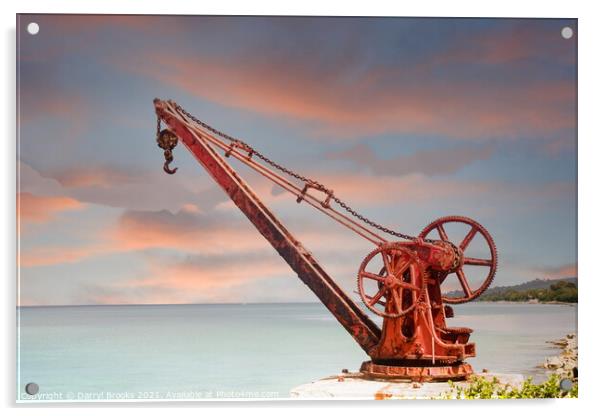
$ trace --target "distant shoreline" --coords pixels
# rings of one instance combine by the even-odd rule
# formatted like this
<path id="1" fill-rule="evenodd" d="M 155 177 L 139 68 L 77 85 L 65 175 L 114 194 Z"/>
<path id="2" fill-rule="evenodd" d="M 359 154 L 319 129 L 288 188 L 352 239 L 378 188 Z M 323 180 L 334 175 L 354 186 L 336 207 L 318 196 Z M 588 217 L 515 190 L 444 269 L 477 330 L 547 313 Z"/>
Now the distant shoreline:
<path id="1" fill-rule="evenodd" d="M 550 280 L 537 279 L 512 286 L 500 286 L 488 288 L 478 300 L 495 302 L 500 301 L 506 301 L 522 303 L 566 304 L 578 303 L 578 286 L 577 277 L 572 278 L 566 278 Z M 462 289 L 445 293 L 446 297 L 463 299 L 465 295 Z"/>
<path id="2" fill-rule="evenodd" d="M 556 305 L 573 306 L 577 306 L 579 302 L 571 302 L 549 301 L 532 302 L 528 301 L 513 301 L 501 300 L 495 301 L 488 300 L 484 301 L 477 301 L 477 303 L 488 303 L 511 304 L 519 304 L 542 305 Z"/>

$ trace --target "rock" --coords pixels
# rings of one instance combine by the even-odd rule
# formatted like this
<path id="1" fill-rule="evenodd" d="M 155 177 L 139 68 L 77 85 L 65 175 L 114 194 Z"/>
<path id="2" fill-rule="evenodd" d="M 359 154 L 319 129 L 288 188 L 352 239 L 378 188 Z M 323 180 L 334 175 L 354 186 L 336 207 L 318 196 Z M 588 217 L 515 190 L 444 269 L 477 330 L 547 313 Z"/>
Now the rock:
<path id="1" fill-rule="evenodd" d="M 561 348 L 562 350 L 558 356 L 550 357 L 546 358 L 544 362 L 541 366 L 562 377 L 572 378 L 576 378 L 577 370 L 578 350 L 576 334 L 569 334 L 560 340 L 548 341 L 552 344 Z"/>
<path id="2" fill-rule="evenodd" d="M 554 369 L 558 368 L 562 366 L 562 362 L 559 357 L 547 357 L 544 363 L 544 368 L 550 369 Z"/>

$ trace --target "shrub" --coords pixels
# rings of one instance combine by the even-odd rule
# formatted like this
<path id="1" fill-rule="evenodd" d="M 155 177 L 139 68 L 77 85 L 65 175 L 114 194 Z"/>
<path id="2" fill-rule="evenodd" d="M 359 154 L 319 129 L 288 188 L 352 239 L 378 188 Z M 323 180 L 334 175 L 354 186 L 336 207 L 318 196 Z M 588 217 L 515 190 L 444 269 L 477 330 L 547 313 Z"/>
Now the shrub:
<path id="1" fill-rule="evenodd" d="M 560 389 L 560 377 L 554 373 L 544 382 L 540 384 L 533 384 L 532 378 L 528 378 L 520 387 L 513 387 L 501 383 L 495 378 L 488 380 L 483 377 L 475 377 L 469 385 L 465 387 L 459 386 L 450 381 L 452 392 L 445 396 L 445 398 L 470 399 L 489 399 L 536 398 L 578 398 L 578 382 L 574 379 L 572 388 L 568 391 Z"/>

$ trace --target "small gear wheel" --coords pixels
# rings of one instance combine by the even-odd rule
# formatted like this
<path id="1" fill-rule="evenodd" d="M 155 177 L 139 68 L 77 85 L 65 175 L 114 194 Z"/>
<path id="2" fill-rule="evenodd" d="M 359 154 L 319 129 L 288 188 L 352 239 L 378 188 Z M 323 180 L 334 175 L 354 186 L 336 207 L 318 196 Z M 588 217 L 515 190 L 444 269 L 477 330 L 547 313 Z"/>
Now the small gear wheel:
<path id="1" fill-rule="evenodd" d="M 394 243 L 386 243 L 369 253 L 360 266 L 357 279 L 360 297 L 364 303 L 371 311 L 380 316 L 390 318 L 398 318 L 412 311 L 423 297 L 426 286 L 424 275 L 421 264 L 415 253 L 409 249 Z M 381 270 L 376 273 L 369 270 Z"/>

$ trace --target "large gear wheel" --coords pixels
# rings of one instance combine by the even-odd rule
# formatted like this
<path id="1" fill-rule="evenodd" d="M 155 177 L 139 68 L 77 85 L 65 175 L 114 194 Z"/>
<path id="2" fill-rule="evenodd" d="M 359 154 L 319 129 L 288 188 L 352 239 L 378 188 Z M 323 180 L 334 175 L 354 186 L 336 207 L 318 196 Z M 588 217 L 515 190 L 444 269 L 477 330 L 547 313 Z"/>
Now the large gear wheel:
<path id="1" fill-rule="evenodd" d="M 469 218 L 460 216 L 449 216 L 440 218 L 430 224 L 420 233 L 419 237 L 424 239 L 433 238 L 428 236 L 435 230 L 441 240 L 451 243 L 460 251 L 461 255 L 460 261 L 457 267 L 449 273 L 456 275 L 458 279 L 465 296 L 456 297 L 442 296 L 443 302 L 451 304 L 459 304 L 474 300 L 483 294 L 493 281 L 497 268 L 498 260 L 497 249 L 492 237 L 486 229 L 477 222 Z M 465 256 L 464 253 L 477 234 L 481 234 L 487 244 L 491 258 L 487 259 L 474 258 Z M 471 288 L 465 273 L 464 266 L 475 266 L 488 267 L 489 269 L 487 276 L 481 285 L 476 290 Z M 470 228 L 468 232 L 460 242 L 452 242 L 448 236 L 446 231 L 444 225 L 450 223 L 460 223 L 468 225 Z"/>
<path id="2" fill-rule="evenodd" d="M 420 261 L 413 251 L 394 243 L 386 243 L 369 253 L 360 266 L 357 279 L 359 292 L 361 299 L 370 310 L 380 316 L 390 318 L 398 318 L 412 311 L 423 297 L 426 286 L 424 275 Z M 369 265 L 373 268 L 376 264 L 377 273 L 368 271 Z M 370 289 L 368 281 L 376 282 L 376 286 Z"/>

